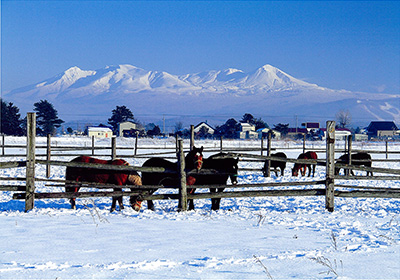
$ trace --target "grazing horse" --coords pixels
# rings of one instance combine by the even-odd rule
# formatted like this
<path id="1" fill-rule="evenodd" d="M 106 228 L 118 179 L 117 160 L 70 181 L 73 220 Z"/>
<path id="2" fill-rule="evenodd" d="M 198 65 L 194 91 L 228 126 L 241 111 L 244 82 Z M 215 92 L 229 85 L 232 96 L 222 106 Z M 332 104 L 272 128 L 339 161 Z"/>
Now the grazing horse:
<path id="1" fill-rule="evenodd" d="M 133 171 L 129 172 L 94 168 L 85 168 L 68 166 L 66 169 L 66 180 L 80 182 L 99 183 L 121 185 L 141 185 L 141 179 L 137 172 Z M 70 161 L 72 162 L 83 163 L 92 163 L 108 165 L 129 165 L 126 161 L 121 159 L 109 160 L 103 160 L 87 156 L 80 156 Z M 112 201 L 111 212 L 116 209 L 116 202 L 118 201 L 120 209 L 124 209 L 122 195 L 117 197 L 112 197 Z M 67 186 L 66 191 L 67 193 L 78 192 L 80 188 L 79 185 Z M 72 210 L 76 208 L 75 198 L 71 198 L 70 201 Z M 114 188 L 114 191 L 122 191 L 122 188 Z M 131 202 L 131 206 L 136 210 L 137 206 Z"/>
<path id="2" fill-rule="evenodd" d="M 175 186 L 179 186 L 179 174 L 175 172 L 178 170 L 178 162 L 173 162 L 166 160 L 162 158 L 151 158 L 142 165 L 144 167 L 162 167 L 169 171 L 173 171 L 171 173 L 149 172 L 142 172 L 142 179 L 143 185 L 152 185 Z M 202 156 L 203 147 L 199 148 L 194 147 L 185 157 L 185 170 L 186 172 L 190 171 L 194 169 L 198 171 L 202 168 L 203 160 L 203 154 Z M 194 184 L 194 177 L 190 176 L 187 176 L 187 185 L 191 185 Z M 148 200 L 148 209 L 154 210 L 154 205 L 152 200 Z M 138 195 L 137 197 L 133 198 L 140 206 L 142 201 Z M 149 189 L 148 195 L 153 193 L 158 189 Z M 186 189 L 190 194 L 191 189 Z"/>
<path id="3" fill-rule="evenodd" d="M 237 185 L 238 164 L 239 158 L 234 158 L 225 153 L 219 153 L 214 155 L 213 155 L 204 160 L 203 165 L 203 170 L 207 169 L 211 170 L 216 171 L 216 173 L 210 174 L 202 174 L 201 172 L 193 175 L 195 178 L 195 185 L 226 185 L 228 178 L 230 178 L 232 184 Z M 211 198 L 211 210 L 218 210 L 220 207 L 220 202 L 221 198 Z M 223 192 L 224 188 L 210 188 L 211 193 Z M 188 200 L 190 210 L 194 210 L 194 204 L 193 199 Z"/>
<path id="4" fill-rule="evenodd" d="M 276 175 L 278 177 L 277 167 L 278 168 L 280 169 L 281 176 L 284 176 L 284 171 L 286 167 L 286 163 L 285 161 L 281 161 L 271 160 L 270 163 L 270 167 L 273 167 Z M 276 157 L 284 158 L 285 159 L 287 158 L 286 154 L 282 152 L 277 152 L 279 153 L 271 154 L 271 156 Z M 268 160 L 266 160 L 264 165 L 263 172 L 264 177 L 266 177 L 268 165 Z"/>
<path id="5" fill-rule="evenodd" d="M 309 178 L 312 170 L 312 175 L 314 178 L 315 172 L 316 164 L 313 164 L 311 170 L 311 164 L 309 164 L 295 163 L 293 168 L 292 171 L 292 176 L 298 176 L 298 172 L 300 169 L 301 175 L 301 176 L 305 176 L 306 171 L 307 167 L 309 171 L 308 176 Z M 314 159 L 316 160 L 318 158 L 316 153 L 311 151 L 308 152 L 304 153 L 303 153 L 298 156 L 298 159 Z"/>
<path id="6" fill-rule="evenodd" d="M 351 155 L 352 159 L 352 165 L 362 166 L 371 167 L 372 163 L 370 154 L 363 152 L 359 152 L 361 153 L 355 153 Z M 337 163 L 348 164 L 349 164 L 349 154 L 344 154 L 337 159 Z M 335 170 L 335 175 L 339 175 L 339 173 L 341 168 L 336 167 Z M 372 177 L 373 175 L 372 171 L 367 171 L 366 177 L 369 173 Z M 354 173 L 352 169 L 351 168 L 351 173 L 354 177 Z"/>

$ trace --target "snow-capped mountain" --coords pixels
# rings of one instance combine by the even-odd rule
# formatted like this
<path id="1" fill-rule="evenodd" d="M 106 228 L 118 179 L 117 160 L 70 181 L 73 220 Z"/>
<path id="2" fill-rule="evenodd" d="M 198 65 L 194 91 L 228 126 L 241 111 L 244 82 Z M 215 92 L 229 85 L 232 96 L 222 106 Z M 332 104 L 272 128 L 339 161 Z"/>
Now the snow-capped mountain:
<path id="1" fill-rule="evenodd" d="M 297 79 L 270 65 L 265 65 L 248 73 L 238 69 L 231 68 L 184 75 L 175 75 L 164 72 L 146 70 L 130 65 L 118 65 L 96 70 L 83 70 L 77 67 L 73 67 L 54 77 L 38 83 L 3 94 L 5 100 L 15 103 L 23 113 L 32 110 L 34 102 L 44 99 L 51 101 L 64 120 L 84 119 L 93 116 L 105 119 L 110 116 L 112 110 L 117 106 L 125 105 L 133 111 L 136 116 L 153 116 L 159 120 L 161 115 L 192 116 L 200 120 L 215 120 L 220 116 L 219 123 L 225 118 L 242 116 L 246 112 L 275 123 L 288 121 L 284 119 L 293 119 L 296 114 L 306 121 L 322 121 L 334 118 L 336 113 L 341 110 L 349 110 L 355 120 L 362 120 L 366 123 L 374 119 L 388 119 L 400 122 L 400 95 L 358 93 L 342 90 L 332 90 Z"/>

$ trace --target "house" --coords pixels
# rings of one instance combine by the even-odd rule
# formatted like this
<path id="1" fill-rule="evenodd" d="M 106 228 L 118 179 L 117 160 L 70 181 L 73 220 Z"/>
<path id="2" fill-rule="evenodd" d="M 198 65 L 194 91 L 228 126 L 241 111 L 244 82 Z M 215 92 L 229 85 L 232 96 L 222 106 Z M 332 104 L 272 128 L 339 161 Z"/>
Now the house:
<path id="1" fill-rule="evenodd" d="M 345 128 L 336 128 L 335 131 L 335 140 L 346 140 L 346 137 L 352 134 L 350 130 Z M 322 128 L 318 131 L 320 131 L 322 141 L 324 139 L 326 139 L 326 128 Z"/>
<path id="2" fill-rule="evenodd" d="M 197 134 L 202 130 L 202 131 L 206 131 L 209 134 L 214 134 L 215 130 L 214 128 L 210 126 L 207 122 L 202 122 L 200 123 L 194 127 L 194 133 Z"/>
<path id="3" fill-rule="evenodd" d="M 137 124 L 130 121 L 125 121 L 127 122 L 123 122 L 119 123 L 118 127 L 119 137 L 121 137 L 125 136 L 124 133 L 124 131 L 128 132 L 128 135 L 131 131 L 135 131 L 138 130 L 138 126 Z"/>
<path id="4" fill-rule="evenodd" d="M 318 131 L 320 128 L 320 124 L 317 122 L 305 122 L 307 123 L 302 123 L 302 126 L 309 132 L 313 131 L 314 132 Z"/>
<path id="5" fill-rule="evenodd" d="M 399 134 L 399 128 L 397 127 L 393 121 L 372 121 L 367 128 L 367 133 L 369 138 L 381 138 L 392 137 Z"/>
<path id="6" fill-rule="evenodd" d="M 88 136 L 91 137 L 93 136 L 97 138 L 109 138 L 113 136 L 113 133 L 111 129 L 107 127 L 88 127 Z"/>
<path id="7" fill-rule="evenodd" d="M 237 133 L 238 138 L 243 139 L 256 139 L 258 138 L 258 134 L 255 130 L 255 126 L 251 124 L 247 123 L 239 123 L 239 130 Z"/>
<path id="8" fill-rule="evenodd" d="M 308 130 L 305 128 L 288 128 L 287 136 L 293 138 L 295 138 L 299 136 L 299 135 L 304 136 L 302 135 L 306 135 L 308 134 Z"/>
<path id="9" fill-rule="evenodd" d="M 272 137 L 276 139 L 280 139 L 281 137 L 281 133 L 279 131 L 273 130 L 269 128 L 261 128 L 257 130 L 258 136 L 259 139 L 267 137 L 267 135 L 269 132 L 270 130 L 273 134 L 272 135 Z"/>

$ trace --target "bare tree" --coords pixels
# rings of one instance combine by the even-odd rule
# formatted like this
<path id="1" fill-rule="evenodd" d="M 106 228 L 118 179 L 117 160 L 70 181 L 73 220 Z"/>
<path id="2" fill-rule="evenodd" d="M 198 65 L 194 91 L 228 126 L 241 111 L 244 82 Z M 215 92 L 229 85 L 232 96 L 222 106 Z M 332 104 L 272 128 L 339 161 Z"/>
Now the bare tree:
<path id="1" fill-rule="evenodd" d="M 350 125 L 352 118 L 350 112 L 347 110 L 340 110 L 336 115 L 336 117 L 339 129 L 340 128 L 344 128 L 349 125 Z"/>

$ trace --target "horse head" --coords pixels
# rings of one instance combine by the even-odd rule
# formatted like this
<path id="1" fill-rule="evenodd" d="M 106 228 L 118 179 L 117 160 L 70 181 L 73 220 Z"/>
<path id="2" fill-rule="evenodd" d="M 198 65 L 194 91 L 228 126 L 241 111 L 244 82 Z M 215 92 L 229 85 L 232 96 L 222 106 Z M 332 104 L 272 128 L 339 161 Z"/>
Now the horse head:
<path id="1" fill-rule="evenodd" d="M 236 159 L 232 159 L 232 166 L 230 166 L 231 170 L 229 177 L 230 176 L 231 183 L 234 185 L 236 185 L 238 181 L 237 182 L 238 170 L 238 163 L 239 159 L 238 158 Z"/>
<path id="2" fill-rule="evenodd" d="M 203 153 L 202 155 L 203 150 L 203 146 L 200 148 L 193 147 L 193 149 L 186 155 L 185 160 L 186 169 L 190 170 L 195 169 L 198 171 L 202 168 L 203 162 Z"/>

